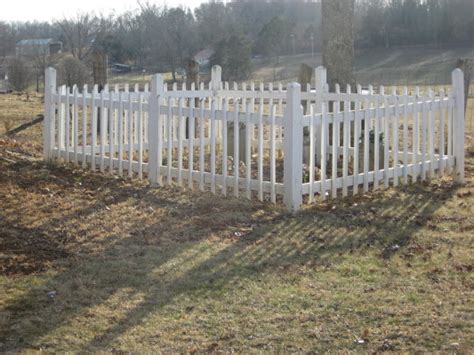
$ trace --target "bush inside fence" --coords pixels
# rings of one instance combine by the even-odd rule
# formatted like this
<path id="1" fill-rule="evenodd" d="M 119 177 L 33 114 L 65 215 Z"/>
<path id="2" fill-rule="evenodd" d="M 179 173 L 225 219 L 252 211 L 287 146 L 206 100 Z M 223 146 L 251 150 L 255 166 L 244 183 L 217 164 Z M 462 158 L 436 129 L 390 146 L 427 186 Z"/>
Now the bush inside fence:
<path id="1" fill-rule="evenodd" d="M 146 177 L 154 184 L 175 184 L 193 189 L 275 202 L 283 200 L 290 211 L 299 209 L 305 197 L 310 204 L 317 198 L 345 196 L 392 185 L 405 184 L 443 174 L 453 174 L 460 183 L 464 178 L 464 106 L 463 75 L 460 70 L 453 71 L 453 88 L 448 91 L 391 90 L 388 94 L 382 86 L 376 94 L 371 86 L 364 91 L 359 85 L 353 93 L 348 86 L 343 93 L 337 85 L 334 93 L 327 90 L 325 68 L 317 68 L 315 86 L 302 92 L 299 84 L 291 83 L 285 88 L 281 85 L 230 84 L 221 82 L 221 67 L 215 66 L 212 72 L 212 81 L 207 85 L 167 88 L 159 74 L 153 76 L 150 88 L 130 90 L 128 86 L 123 89 L 106 87 L 99 93 L 96 85 L 89 93 L 88 87 L 56 87 L 56 73 L 52 68 L 46 70 L 44 145 L 44 157 L 89 166 L 94 170 L 121 175 Z"/>

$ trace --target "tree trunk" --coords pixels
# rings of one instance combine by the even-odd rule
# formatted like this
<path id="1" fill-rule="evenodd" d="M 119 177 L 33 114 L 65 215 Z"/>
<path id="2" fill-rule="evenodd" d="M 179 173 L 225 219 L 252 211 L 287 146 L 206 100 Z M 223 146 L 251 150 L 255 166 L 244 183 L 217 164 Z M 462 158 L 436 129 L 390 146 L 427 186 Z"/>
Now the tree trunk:
<path id="1" fill-rule="evenodd" d="M 107 54 L 102 51 L 103 50 L 96 49 L 92 54 L 93 77 L 94 83 L 98 85 L 98 92 L 100 93 L 104 88 L 107 83 Z M 99 108 L 97 111 L 98 115 L 97 116 L 97 133 L 100 134 L 101 130 L 101 112 Z"/>
<path id="2" fill-rule="evenodd" d="M 456 67 L 462 70 L 464 74 L 464 82 L 465 104 L 465 112 L 467 108 L 468 97 L 470 88 L 470 86 L 472 69 L 472 65 L 470 60 L 469 59 L 465 59 L 459 58 L 457 62 Z"/>
<path id="3" fill-rule="evenodd" d="M 354 8 L 354 0 L 322 0 L 322 42 L 323 64 L 327 69 L 328 82 L 330 90 L 334 90 L 336 82 L 340 85 L 344 90 L 347 84 L 354 85 L 355 81 L 354 72 L 354 32 L 353 28 Z"/>

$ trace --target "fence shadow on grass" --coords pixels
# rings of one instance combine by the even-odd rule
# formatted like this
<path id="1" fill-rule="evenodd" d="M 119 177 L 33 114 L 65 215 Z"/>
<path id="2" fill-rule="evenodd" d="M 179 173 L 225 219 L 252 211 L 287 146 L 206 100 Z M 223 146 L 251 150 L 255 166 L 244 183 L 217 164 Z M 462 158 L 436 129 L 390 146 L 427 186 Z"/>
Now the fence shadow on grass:
<path id="1" fill-rule="evenodd" d="M 70 341 L 71 350 L 84 350 L 111 349 L 117 339 L 180 297 L 187 296 L 195 299 L 217 297 L 219 293 L 232 292 L 234 281 L 258 279 L 264 273 L 283 273 L 295 266 L 320 267 L 338 264 L 349 254 L 362 254 L 375 250 L 383 258 L 390 258 L 392 253 L 402 251 L 417 230 L 426 224 L 426 220 L 456 192 L 455 186 L 449 188 L 417 185 L 402 188 L 389 194 L 381 192 L 369 197 L 361 197 L 332 206 L 317 206 L 292 217 L 283 212 L 274 214 L 263 224 L 255 214 L 261 205 L 228 199 L 212 210 L 213 200 L 201 200 L 200 194 L 195 194 L 196 203 L 180 202 L 181 193 L 160 189 L 145 194 L 140 187 L 118 194 L 109 207 L 119 206 L 137 193 L 142 207 L 163 208 L 170 221 L 164 218 L 150 225 L 140 219 L 130 220 L 120 233 L 109 236 L 98 254 L 78 258 L 39 288 L 32 289 L 6 309 L 10 316 L 4 323 L 4 350 L 24 350 L 42 345 L 46 350 L 55 346 L 45 338 L 61 333 L 62 327 L 85 327 L 85 339 Z M 42 228 L 48 228 L 47 224 L 63 225 L 97 212 L 104 202 L 99 202 L 54 221 L 47 221 Z M 100 307 L 117 309 L 118 315 L 103 314 L 98 311 Z M 57 298 L 51 300 L 46 297 L 47 290 L 58 290 Z M 243 227 L 250 229 L 252 224 L 254 229 L 249 233 L 235 231 Z M 173 222 L 182 221 L 183 225 L 173 231 Z M 237 217 L 233 216 L 237 208 L 243 209 Z M 86 324 L 76 320 L 85 316 Z M 127 302 L 127 307 L 121 307 L 121 301 Z M 164 192 L 167 197 L 159 197 Z"/>

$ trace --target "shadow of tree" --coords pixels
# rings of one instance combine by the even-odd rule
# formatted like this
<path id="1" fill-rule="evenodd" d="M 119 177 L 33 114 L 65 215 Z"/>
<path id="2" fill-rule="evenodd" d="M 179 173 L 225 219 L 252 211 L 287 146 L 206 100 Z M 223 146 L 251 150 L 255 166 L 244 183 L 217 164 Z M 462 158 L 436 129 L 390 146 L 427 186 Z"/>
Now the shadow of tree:
<path id="1" fill-rule="evenodd" d="M 121 181 L 106 180 L 108 189 L 96 195 L 96 202 L 44 222 L 34 233 L 93 219 L 98 223 L 111 224 L 97 211 L 104 211 L 104 200 L 109 210 L 117 211 L 125 207 L 133 195 L 132 206 L 142 211 L 155 210 L 149 215 L 136 214 L 120 220 L 120 231 L 98 239 L 90 254 L 83 253 L 60 269 L 42 285 L 35 287 L 6 307 L 7 317 L 0 335 L 3 351 L 20 350 L 52 346 L 44 338 L 72 324 L 87 328 L 88 337 L 71 346 L 78 350 L 110 349 L 117 339 L 180 297 L 188 296 L 194 299 L 214 298 L 223 293 L 233 292 L 235 281 L 256 280 L 264 273 L 284 274 L 296 267 L 308 267 L 316 270 L 343 262 L 350 255 L 376 251 L 382 260 L 389 258 L 396 252 L 402 252 L 416 233 L 456 190 L 454 186 L 412 186 L 314 207 L 292 216 L 280 210 L 267 211 L 259 204 L 231 199 L 219 203 L 198 193 L 192 193 L 190 199 L 172 189 L 148 189 L 143 187 L 123 186 Z M 120 316 L 94 314 L 98 307 L 110 307 L 111 302 L 118 302 L 115 306 Z M 80 317 L 102 318 L 100 325 L 75 322 Z M 57 296 L 49 300 L 45 293 L 57 289 Z M 114 191 L 114 199 L 106 199 L 110 191 Z M 119 307 L 122 301 L 128 305 L 123 308 Z M 85 238 L 79 238 L 76 243 L 81 243 Z"/>

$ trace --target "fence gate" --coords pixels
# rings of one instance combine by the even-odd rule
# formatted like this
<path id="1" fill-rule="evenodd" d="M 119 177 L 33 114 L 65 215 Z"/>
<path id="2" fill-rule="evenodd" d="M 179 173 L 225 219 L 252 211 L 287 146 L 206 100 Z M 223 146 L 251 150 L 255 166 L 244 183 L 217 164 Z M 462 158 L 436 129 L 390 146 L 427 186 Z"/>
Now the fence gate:
<path id="1" fill-rule="evenodd" d="M 71 162 L 102 172 L 141 178 L 147 177 L 153 185 L 175 184 L 192 189 L 275 202 L 283 201 L 289 210 L 296 211 L 306 202 L 367 192 L 372 189 L 410 183 L 440 175 L 452 174 L 459 183 L 464 181 L 464 106 L 463 73 L 458 69 L 452 73 L 452 89 L 444 90 L 393 88 L 389 93 L 381 86 L 376 93 L 370 85 L 367 89 L 347 87 L 330 92 L 326 83 L 326 70 L 322 67 L 316 68 L 315 83 L 302 90 L 299 84 L 291 82 L 288 86 L 221 82 L 221 67 L 214 66 L 210 83 L 199 87 L 173 84 L 169 89 L 159 74 L 152 76 L 151 87 L 106 87 L 99 93 L 97 88 L 56 86 L 56 70 L 46 69 L 44 143 L 44 159 Z"/>

